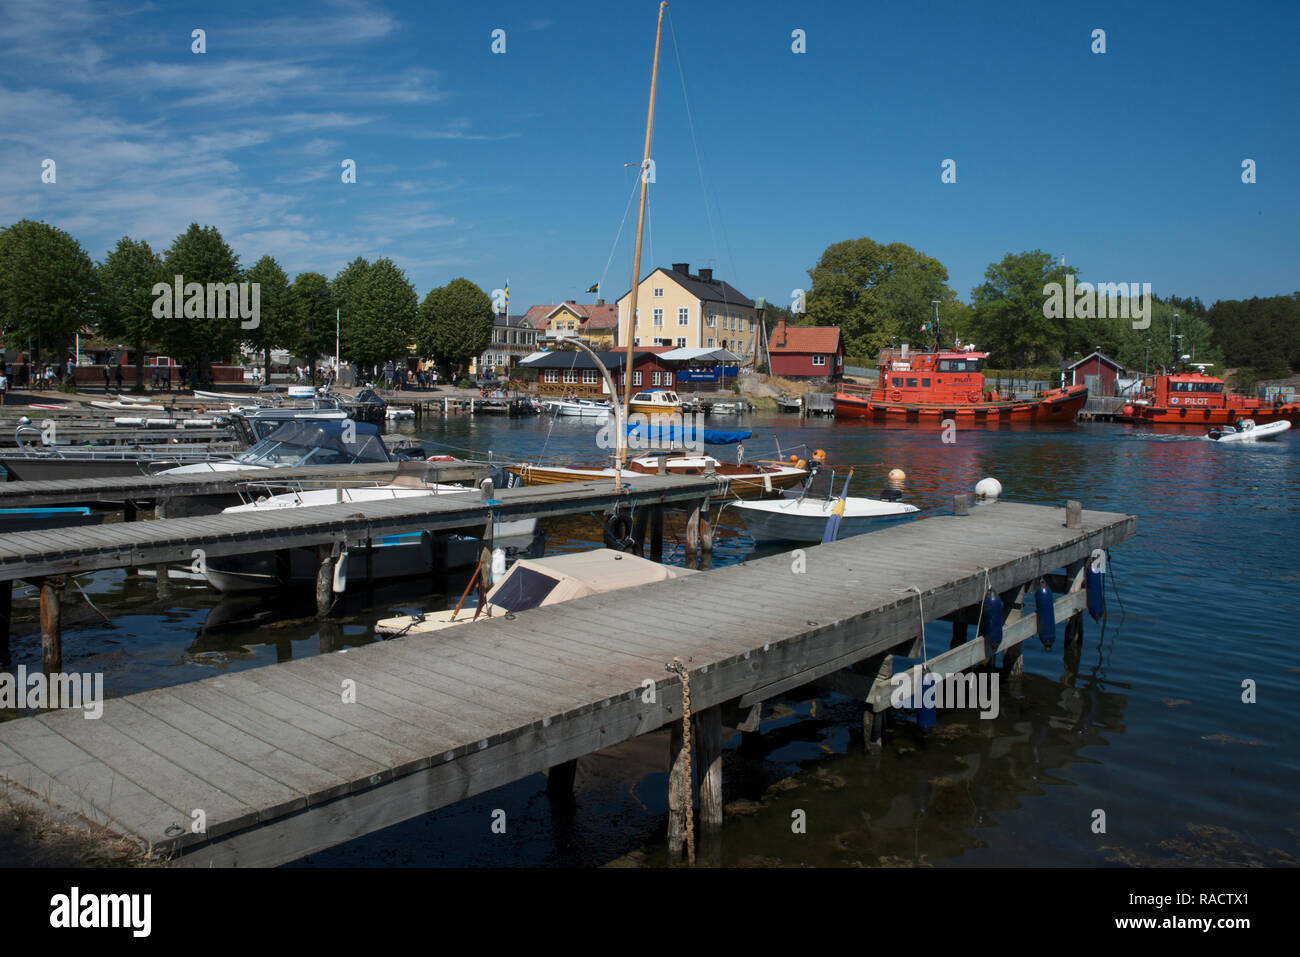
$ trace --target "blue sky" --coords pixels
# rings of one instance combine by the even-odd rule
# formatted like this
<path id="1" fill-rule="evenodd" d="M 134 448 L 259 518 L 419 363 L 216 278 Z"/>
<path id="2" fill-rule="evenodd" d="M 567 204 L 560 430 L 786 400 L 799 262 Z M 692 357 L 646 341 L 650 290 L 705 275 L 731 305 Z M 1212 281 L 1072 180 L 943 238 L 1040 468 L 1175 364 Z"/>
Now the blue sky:
<path id="1" fill-rule="evenodd" d="M 711 267 L 747 295 L 786 303 L 829 243 L 861 236 L 910 244 L 944 263 L 962 300 L 1006 252 L 1040 248 L 1062 256 L 1089 280 L 1151 282 L 1155 291 L 1215 300 L 1300 290 L 1300 132 L 1297 125 L 1299 5 L 1292 3 L 741 3 L 680 0 L 665 19 L 653 155 L 657 165 L 642 269 L 679 262 Z M 629 288 L 635 208 L 606 269 L 640 161 L 657 4 L 642 2 L 468 3 L 118 3 L 0 3 L 0 225 L 40 218 L 73 233 L 98 261 L 124 233 L 163 249 L 192 221 L 218 226 L 247 266 L 269 252 L 292 274 L 312 268 L 332 277 L 351 258 L 389 256 L 405 269 L 421 294 L 462 274 L 489 291 L 511 279 L 511 309 L 575 297 L 603 276 L 602 296 L 612 300 Z M 1245 157 L 1257 161 L 1257 184 L 1240 182 Z M 357 161 L 357 183 L 339 181 L 344 158 Z M 940 183 L 941 162 L 957 161 L 957 183 Z M 57 183 L 39 181 L 46 156 L 57 161 Z M 1106 54 L 1090 52 L 1094 28 L 1106 30 Z M 190 52 L 195 28 L 206 30 L 206 54 Z M 490 52 L 494 29 L 506 30 L 506 53 Z M 806 31 L 807 53 L 790 51 L 794 29 Z M 683 75 L 696 130 L 688 125 Z"/>

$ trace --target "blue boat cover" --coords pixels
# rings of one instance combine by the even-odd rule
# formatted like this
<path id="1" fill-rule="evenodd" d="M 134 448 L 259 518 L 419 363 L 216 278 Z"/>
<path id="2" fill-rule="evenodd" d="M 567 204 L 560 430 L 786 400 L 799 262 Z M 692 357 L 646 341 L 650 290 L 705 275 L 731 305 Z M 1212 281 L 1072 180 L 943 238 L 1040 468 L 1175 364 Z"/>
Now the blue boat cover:
<path id="1" fill-rule="evenodd" d="M 684 432 L 685 440 L 696 441 L 696 430 L 691 427 L 679 429 L 676 425 L 670 426 L 650 426 L 645 434 L 648 441 L 659 442 L 676 442 Z M 721 430 L 705 428 L 701 431 L 703 443 L 717 445 L 738 443 L 752 436 L 752 430 Z M 641 435 L 641 423 L 630 423 L 627 427 L 627 433 Z"/>

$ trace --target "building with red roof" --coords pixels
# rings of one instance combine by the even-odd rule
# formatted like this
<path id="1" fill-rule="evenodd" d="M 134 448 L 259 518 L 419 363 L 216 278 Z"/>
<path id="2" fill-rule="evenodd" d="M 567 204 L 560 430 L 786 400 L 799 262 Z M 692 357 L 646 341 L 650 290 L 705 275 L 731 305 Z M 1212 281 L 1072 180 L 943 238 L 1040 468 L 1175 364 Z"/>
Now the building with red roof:
<path id="1" fill-rule="evenodd" d="M 794 379 L 808 379 L 837 380 L 843 375 L 844 344 L 840 326 L 790 326 L 782 316 L 769 337 L 769 371 L 773 375 Z"/>

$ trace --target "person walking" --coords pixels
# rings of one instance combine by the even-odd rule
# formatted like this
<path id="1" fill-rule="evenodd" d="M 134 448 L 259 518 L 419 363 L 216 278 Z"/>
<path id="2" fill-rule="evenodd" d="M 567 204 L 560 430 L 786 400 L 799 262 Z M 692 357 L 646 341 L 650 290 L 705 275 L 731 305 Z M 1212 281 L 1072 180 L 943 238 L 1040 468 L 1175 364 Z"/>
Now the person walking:
<path id="1" fill-rule="evenodd" d="M 122 391 L 123 383 L 122 365 L 119 363 L 115 369 L 115 378 L 117 389 L 119 393 Z"/>
<path id="2" fill-rule="evenodd" d="M 110 391 L 110 370 L 108 362 L 106 361 L 103 368 L 104 389 L 106 394 Z"/>
<path id="3" fill-rule="evenodd" d="M 9 385 L 9 380 L 3 369 L 0 369 L 0 406 L 5 405 L 5 399 Z"/>

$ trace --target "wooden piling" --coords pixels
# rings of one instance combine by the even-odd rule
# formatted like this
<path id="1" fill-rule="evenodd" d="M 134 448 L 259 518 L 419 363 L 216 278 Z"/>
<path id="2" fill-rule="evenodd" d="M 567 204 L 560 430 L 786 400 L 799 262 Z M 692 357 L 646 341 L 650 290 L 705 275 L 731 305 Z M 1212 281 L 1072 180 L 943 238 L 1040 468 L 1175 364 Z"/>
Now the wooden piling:
<path id="1" fill-rule="evenodd" d="M 686 843 L 686 803 L 692 784 L 687 773 L 688 756 L 683 746 L 683 722 L 678 720 L 671 723 L 669 747 L 669 774 L 668 797 L 669 809 L 668 832 L 668 859 L 671 865 L 680 863 Z"/>
<path id="2" fill-rule="evenodd" d="M 40 615 L 43 671 L 47 674 L 61 671 L 62 667 L 61 602 L 65 581 L 62 577 L 52 576 L 40 579 Z"/>
<path id="3" fill-rule="evenodd" d="M 685 545 L 687 558 L 686 567 L 692 567 L 694 563 L 693 559 L 699 551 L 700 543 L 700 509 L 697 505 L 689 515 L 686 528 Z"/>
<path id="4" fill-rule="evenodd" d="M 634 543 L 634 552 L 638 557 L 642 557 L 647 534 L 647 527 L 650 513 L 649 508 L 641 508 L 634 513 L 633 518 L 632 538 Z"/>
<path id="5" fill-rule="evenodd" d="M 1066 507 L 1066 518 L 1065 527 L 1072 528 L 1076 528 L 1080 527 L 1082 506 L 1080 502 L 1072 500 L 1068 500 Z"/>
<path id="6" fill-rule="evenodd" d="M 169 570 L 169 565 L 165 563 L 159 563 L 154 566 L 156 595 L 159 600 L 165 600 L 171 593 Z"/>
<path id="7" fill-rule="evenodd" d="M 576 775 L 577 763 L 576 759 L 563 762 L 550 768 L 547 773 L 546 793 L 551 802 L 558 805 L 570 805 L 575 801 L 574 788 L 574 783 Z"/>
<path id="8" fill-rule="evenodd" d="M 709 510 L 707 505 L 701 509 L 699 524 L 701 553 L 707 555 L 712 553 L 714 543 L 713 532 L 709 516 Z"/>
<path id="9" fill-rule="evenodd" d="M 663 554 L 663 538 L 664 516 L 663 506 L 658 505 L 650 507 L 650 560 L 657 562 L 662 562 Z"/>
<path id="10" fill-rule="evenodd" d="M 324 618 L 328 616 L 333 605 L 333 593 L 332 589 L 334 562 L 330 546 L 324 545 L 317 547 L 318 566 L 316 580 L 316 607 L 317 617 Z"/>
<path id="11" fill-rule="evenodd" d="M 963 516 L 968 514 L 968 499 L 966 493 L 962 493 L 953 496 L 953 514 L 959 516 Z"/>
<path id="12" fill-rule="evenodd" d="M 695 722 L 697 761 L 699 766 L 700 820 L 704 828 L 719 828 L 723 822 L 722 759 L 722 728 L 720 707 L 714 706 L 697 713 L 694 717 Z"/>

